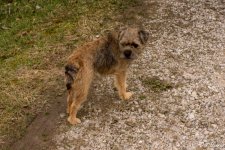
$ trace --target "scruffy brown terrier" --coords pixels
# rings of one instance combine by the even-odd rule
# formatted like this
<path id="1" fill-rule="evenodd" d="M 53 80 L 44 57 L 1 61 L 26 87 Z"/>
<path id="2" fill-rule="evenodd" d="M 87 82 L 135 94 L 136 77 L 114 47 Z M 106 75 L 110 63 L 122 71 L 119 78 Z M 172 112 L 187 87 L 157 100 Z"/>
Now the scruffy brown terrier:
<path id="1" fill-rule="evenodd" d="M 94 41 L 88 43 L 82 46 L 75 50 L 73 54 L 69 58 L 67 64 L 65 67 L 66 84 L 68 92 L 67 103 L 67 113 L 69 113 L 68 121 L 73 125 L 82 122 L 76 116 L 79 109 L 82 103 L 86 100 L 88 93 L 89 88 L 95 73 L 98 73 L 103 75 L 107 75 L 111 74 L 115 76 L 115 84 L 118 91 L 119 95 L 122 100 L 128 100 L 132 96 L 132 92 L 126 92 L 126 73 L 129 66 L 132 60 L 136 59 L 138 55 L 142 52 L 143 47 L 146 43 L 149 36 L 148 32 L 138 28 L 124 28 L 118 32 L 114 32 L 110 33 L 106 36 L 98 39 Z"/>

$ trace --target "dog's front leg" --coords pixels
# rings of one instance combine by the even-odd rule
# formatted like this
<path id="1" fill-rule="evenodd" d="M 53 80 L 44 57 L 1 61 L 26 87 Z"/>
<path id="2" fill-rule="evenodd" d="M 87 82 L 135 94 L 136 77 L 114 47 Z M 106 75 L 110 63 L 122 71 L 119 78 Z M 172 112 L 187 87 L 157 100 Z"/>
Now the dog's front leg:
<path id="1" fill-rule="evenodd" d="M 134 94 L 131 92 L 127 92 L 126 89 L 127 85 L 126 84 L 126 71 L 122 71 L 115 74 L 115 84 L 118 90 L 119 95 L 121 99 L 126 100 L 130 99 L 130 97 Z"/>

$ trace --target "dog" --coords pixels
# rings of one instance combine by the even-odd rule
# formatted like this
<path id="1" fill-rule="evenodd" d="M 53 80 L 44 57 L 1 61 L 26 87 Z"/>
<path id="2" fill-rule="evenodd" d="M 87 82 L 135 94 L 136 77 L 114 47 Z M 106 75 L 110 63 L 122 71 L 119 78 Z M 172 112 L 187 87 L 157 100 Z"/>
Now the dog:
<path id="1" fill-rule="evenodd" d="M 65 67 L 65 73 L 66 85 L 68 93 L 67 102 L 67 112 L 69 115 L 68 122 L 73 125 L 77 124 L 82 122 L 77 117 L 77 113 L 82 103 L 87 99 L 88 91 L 94 76 L 97 73 L 103 75 L 115 75 L 115 85 L 118 91 L 119 96 L 122 100 L 126 100 L 130 99 L 133 93 L 126 91 L 126 73 L 132 61 L 136 59 L 142 53 L 144 46 L 147 42 L 149 36 L 149 32 L 139 28 L 135 27 L 129 27 L 118 30 L 118 32 L 114 31 L 107 34 L 107 36 L 102 37 L 94 41 L 86 43 L 82 46 L 77 48 L 69 57 L 67 63 Z"/>

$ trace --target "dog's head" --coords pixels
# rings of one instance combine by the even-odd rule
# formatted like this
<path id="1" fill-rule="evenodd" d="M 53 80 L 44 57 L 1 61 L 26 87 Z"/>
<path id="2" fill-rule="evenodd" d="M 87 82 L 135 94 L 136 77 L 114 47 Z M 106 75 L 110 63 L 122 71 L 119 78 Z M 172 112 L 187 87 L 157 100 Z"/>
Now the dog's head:
<path id="1" fill-rule="evenodd" d="M 138 28 L 123 28 L 125 29 L 121 29 L 118 35 L 119 48 L 120 52 L 120 58 L 131 60 L 135 59 L 142 51 L 143 47 L 146 43 L 148 39 L 149 35 L 150 34 L 146 31 Z"/>

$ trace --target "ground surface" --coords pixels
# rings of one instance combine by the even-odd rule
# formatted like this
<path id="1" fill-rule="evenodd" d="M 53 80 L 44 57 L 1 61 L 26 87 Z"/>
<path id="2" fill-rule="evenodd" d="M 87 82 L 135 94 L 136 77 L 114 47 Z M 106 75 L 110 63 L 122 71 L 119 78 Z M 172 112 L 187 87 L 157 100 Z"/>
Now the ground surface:
<path id="1" fill-rule="evenodd" d="M 126 102 L 119 100 L 116 91 L 113 90 L 112 77 L 107 77 L 102 79 L 96 78 L 91 88 L 88 100 L 84 105 L 78 115 L 82 123 L 76 126 L 72 126 L 67 123 L 65 112 L 63 111 L 65 104 L 59 105 L 55 104 L 46 120 L 37 117 L 38 122 L 35 126 L 35 120 L 31 126 L 31 131 L 28 130 L 27 135 L 14 145 L 14 148 L 23 149 L 30 149 L 32 146 L 40 144 L 38 149 L 56 149 L 60 150 L 79 149 L 166 149 L 184 149 L 191 150 L 216 149 L 220 150 L 225 149 L 225 57 L 225 2 L 217 0 L 201 1 L 151 0 L 147 0 L 144 4 L 149 7 L 144 15 L 136 16 L 150 32 L 151 36 L 148 44 L 141 58 L 134 62 L 129 73 L 128 85 L 130 90 L 136 92 L 131 100 Z M 48 119 L 56 125 L 51 127 L 51 131 L 43 129 Z M 43 143 L 34 141 L 42 138 Z M 65 100 L 65 96 L 59 96 L 59 99 Z M 32 131 L 40 134 L 30 135 Z M 31 144 L 25 144 L 29 139 Z M 55 108 L 60 108 L 57 112 Z"/>

